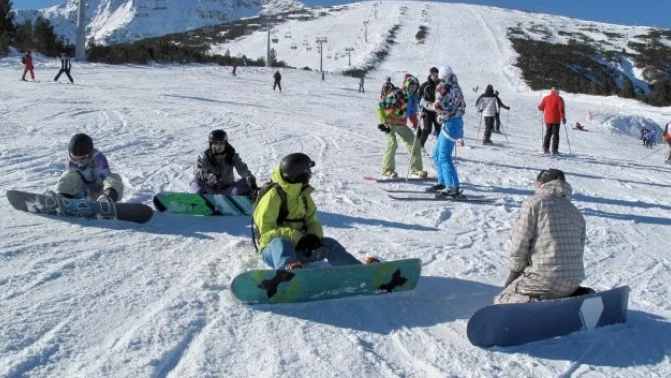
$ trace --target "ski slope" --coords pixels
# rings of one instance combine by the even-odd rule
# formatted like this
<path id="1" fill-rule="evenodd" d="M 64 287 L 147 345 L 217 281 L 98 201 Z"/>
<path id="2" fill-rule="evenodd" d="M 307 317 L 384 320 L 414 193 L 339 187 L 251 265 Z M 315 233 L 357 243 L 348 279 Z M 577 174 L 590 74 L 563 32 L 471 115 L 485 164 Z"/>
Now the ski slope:
<path id="1" fill-rule="evenodd" d="M 428 3 L 430 23 L 443 6 L 459 6 L 462 12 L 437 35 L 430 32 L 424 46 L 439 46 L 437 58 L 408 59 L 416 41 L 402 30 L 416 28 L 424 3 L 396 3 L 414 17 L 400 27 L 397 41 L 380 70 L 368 75 L 366 94 L 357 93 L 357 79 L 305 71 L 282 70 L 284 92 L 272 92 L 272 70 L 240 67 L 235 78 L 226 66 L 115 66 L 73 63 L 75 85 L 51 83 L 58 62 L 36 56 L 37 83 L 20 82 L 20 57 L 0 59 L 0 197 L 11 188 L 41 193 L 55 184 L 64 166 L 68 139 L 76 132 L 88 132 L 126 183 L 125 201 L 151 203 L 152 194 L 162 190 L 186 190 L 197 158 L 211 129 L 222 127 L 259 181 L 265 181 L 278 161 L 289 152 L 304 151 L 316 161 L 312 182 L 326 235 L 336 238 L 360 259 L 370 253 L 386 259 L 421 257 L 424 271 L 416 290 L 404 293 L 301 304 L 251 307 L 239 304 L 230 296 L 229 285 L 237 273 L 261 266 L 249 236 L 249 218 L 192 218 L 158 214 L 146 225 L 35 216 L 13 210 L 4 198 L 0 198 L 0 377 L 534 377 L 666 377 L 671 375 L 670 227 L 668 192 L 671 187 L 671 167 L 663 165 L 663 153 L 643 148 L 629 123 L 661 125 L 671 120 L 670 108 L 653 108 L 630 100 L 565 94 L 568 122 L 581 122 L 590 132 L 561 131 L 560 158 L 540 156 L 541 118 L 536 106 L 544 93 L 528 91 L 509 63 L 514 57 L 489 7 Z M 575 192 L 574 201 L 587 218 L 586 285 L 601 289 L 631 285 L 629 321 L 625 324 L 512 348 L 479 349 L 470 345 L 465 334 L 468 316 L 492 301 L 507 276 L 507 243 L 520 202 L 531 194 L 538 170 L 551 167 L 563 169 Z M 501 198 L 494 204 L 403 202 L 390 200 L 381 188 L 416 189 L 416 184 L 372 184 L 361 177 L 379 174 L 385 140 L 374 114 L 379 88 L 387 75 L 398 83 L 407 69 L 423 79 L 430 65 L 452 64 L 464 88 L 468 106 L 465 121 L 466 146 L 458 149 L 457 167 L 466 191 Z M 501 114 L 505 135 L 493 134 L 494 146 L 480 146 L 474 101 L 488 82 L 494 84 L 513 111 Z M 405 175 L 408 157 L 402 146 L 397 155 L 397 171 Z M 431 160 L 423 159 L 427 171 L 436 174 Z"/>

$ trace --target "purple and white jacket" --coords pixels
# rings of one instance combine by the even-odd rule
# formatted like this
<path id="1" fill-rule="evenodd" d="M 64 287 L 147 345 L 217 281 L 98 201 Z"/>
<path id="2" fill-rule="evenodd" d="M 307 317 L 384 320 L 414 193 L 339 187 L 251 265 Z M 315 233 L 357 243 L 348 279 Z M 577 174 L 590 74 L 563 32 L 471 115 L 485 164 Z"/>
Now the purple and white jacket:
<path id="1" fill-rule="evenodd" d="M 109 176 L 111 172 L 108 162 L 103 153 L 96 149 L 95 148 L 91 157 L 81 164 L 72 159 L 68 156 L 66 165 L 68 170 L 74 171 L 80 174 L 80 175 L 87 185 L 96 183 L 102 185 L 103 180 Z"/>

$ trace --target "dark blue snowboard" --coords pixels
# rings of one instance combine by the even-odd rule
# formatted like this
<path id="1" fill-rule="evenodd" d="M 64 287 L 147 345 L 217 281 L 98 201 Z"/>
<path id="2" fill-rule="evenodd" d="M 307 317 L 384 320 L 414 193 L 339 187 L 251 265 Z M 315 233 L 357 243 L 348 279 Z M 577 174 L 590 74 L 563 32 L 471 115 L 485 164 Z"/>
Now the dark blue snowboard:
<path id="1" fill-rule="evenodd" d="M 630 287 L 625 286 L 588 295 L 563 299 L 542 301 L 523 304 L 506 304 L 490 305 L 479 310 L 469 319 L 467 327 L 467 335 L 469 340 L 473 345 L 481 347 L 502 346 L 514 346 L 565 335 L 575 332 L 593 329 L 626 321 Z"/>
<path id="2" fill-rule="evenodd" d="M 48 215 L 89 218 L 106 219 L 114 219 L 139 223 L 144 223 L 150 220 L 153 215 L 153 210 L 149 206 L 138 203 L 111 203 L 86 200 L 70 199 L 54 195 L 43 195 L 13 190 L 9 190 L 6 194 L 9 202 L 15 209 L 28 212 Z"/>

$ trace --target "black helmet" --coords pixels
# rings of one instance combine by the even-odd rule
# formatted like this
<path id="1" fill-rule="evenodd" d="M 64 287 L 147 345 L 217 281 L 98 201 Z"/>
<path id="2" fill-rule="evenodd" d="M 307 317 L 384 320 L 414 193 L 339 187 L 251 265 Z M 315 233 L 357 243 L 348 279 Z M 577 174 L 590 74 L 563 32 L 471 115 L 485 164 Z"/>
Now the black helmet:
<path id="1" fill-rule="evenodd" d="M 68 151 L 71 156 L 76 157 L 86 157 L 92 154 L 93 150 L 93 142 L 91 138 L 87 135 L 83 133 L 78 133 L 72 137 L 69 143 Z"/>
<path id="2" fill-rule="evenodd" d="M 565 177 L 564 172 L 558 169 L 551 168 L 553 169 L 541 170 L 536 179 L 536 181 L 542 184 L 552 181 L 556 180 L 565 181 Z"/>
<path id="3" fill-rule="evenodd" d="M 438 74 L 439 72 L 439 71 L 437 67 L 431 67 L 429 71 L 430 74 L 435 74 L 433 73 Z"/>
<path id="4" fill-rule="evenodd" d="M 222 141 L 227 142 L 228 140 L 227 134 L 224 130 L 218 129 L 211 131 L 208 138 L 210 144 L 212 144 L 212 142 L 218 141 Z"/>
<path id="5" fill-rule="evenodd" d="M 388 93 L 394 90 L 395 88 L 395 86 L 390 82 L 386 82 L 383 84 L 382 91 L 384 93 Z"/>
<path id="6" fill-rule="evenodd" d="M 283 179 L 288 183 L 293 184 L 300 183 L 307 184 L 311 176 L 311 168 L 315 166 L 315 163 L 306 154 L 300 153 L 293 153 L 283 158 L 280 164 L 280 173 Z"/>

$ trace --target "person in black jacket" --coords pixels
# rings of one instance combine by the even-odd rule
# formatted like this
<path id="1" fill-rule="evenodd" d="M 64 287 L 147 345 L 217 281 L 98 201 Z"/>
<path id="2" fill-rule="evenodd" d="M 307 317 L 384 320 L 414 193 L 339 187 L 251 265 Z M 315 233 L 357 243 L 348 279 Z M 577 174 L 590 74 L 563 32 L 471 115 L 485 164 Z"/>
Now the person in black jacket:
<path id="1" fill-rule="evenodd" d="M 494 94 L 497 100 L 498 106 L 495 117 L 495 127 L 494 132 L 498 133 L 502 132 L 500 130 L 501 125 L 500 116 L 500 109 L 503 108 L 510 110 L 510 107 L 507 106 L 503 104 L 499 97 L 499 92 L 495 90 Z"/>
<path id="2" fill-rule="evenodd" d="M 277 88 L 275 87 L 279 87 L 280 92 L 282 92 L 282 88 L 280 83 L 281 79 L 281 75 L 278 69 L 273 76 L 274 80 L 274 84 L 273 89 L 274 90 Z"/>
<path id="3" fill-rule="evenodd" d="M 57 82 L 61 74 L 65 73 L 69 80 L 71 84 L 74 84 L 74 81 L 70 73 L 71 68 L 71 64 L 70 59 L 65 52 L 63 52 L 60 57 L 61 65 L 61 67 L 57 75 L 55 76 L 54 81 Z"/>
<path id="4" fill-rule="evenodd" d="M 426 82 L 422 83 L 418 92 L 420 96 L 421 117 L 423 122 L 423 126 L 420 137 L 420 141 L 422 148 L 424 148 L 426 141 L 434 128 L 437 135 L 441 129 L 441 125 L 437 119 L 437 114 L 433 107 L 435 100 L 435 94 L 436 88 L 439 82 L 438 75 L 439 71 L 436 67 L 432 67 L 429 72 L 429 75 Z"/>

